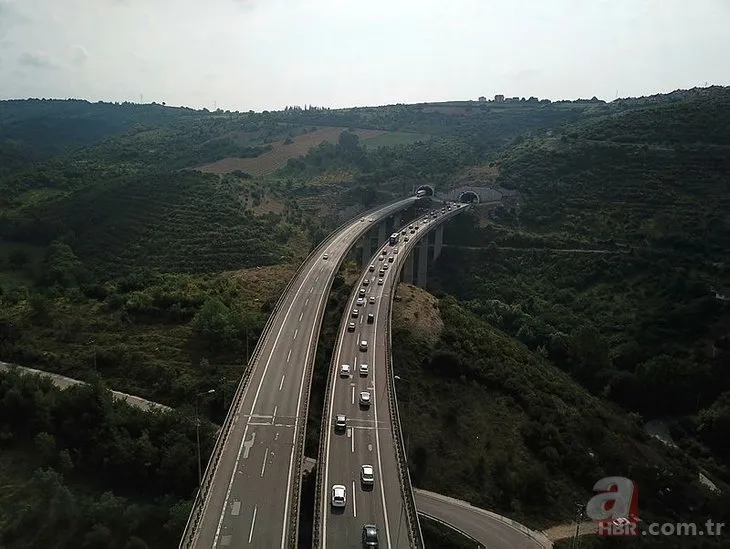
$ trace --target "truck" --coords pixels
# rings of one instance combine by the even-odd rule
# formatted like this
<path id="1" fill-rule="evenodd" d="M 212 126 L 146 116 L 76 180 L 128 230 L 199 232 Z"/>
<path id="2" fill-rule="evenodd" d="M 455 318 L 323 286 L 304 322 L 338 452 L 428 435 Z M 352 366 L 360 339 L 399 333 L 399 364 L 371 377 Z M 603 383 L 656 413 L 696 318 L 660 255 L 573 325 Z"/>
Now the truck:
<path id="1" fill-rule="evenodd" d="M 425 189 L 421 189 L 417 191 L 416 196 L 418 198 L 426 196 L 426 191 Z"/>
<path id="2" fill-rule="evenodd" d="M 399 236 L 400 236 L 398 232 L 395 232 L 390 235 L 389 242 L 390 245 L 393 246 L 397 244 L 399 240 Z"/>

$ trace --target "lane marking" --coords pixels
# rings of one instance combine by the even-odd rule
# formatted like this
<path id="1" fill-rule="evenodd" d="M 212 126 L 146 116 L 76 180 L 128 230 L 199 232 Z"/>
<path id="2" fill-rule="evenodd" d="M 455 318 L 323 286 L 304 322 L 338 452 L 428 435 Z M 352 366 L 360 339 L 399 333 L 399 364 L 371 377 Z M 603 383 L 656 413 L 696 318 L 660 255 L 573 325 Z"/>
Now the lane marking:
<path id="1" fill-rule="evenodd" d="M 273 424 L 275 419 L 277 410 L 278 410 L 278 406 L 275 406 L 274 409 L 274 411 L 272 415 L 272 424 Z"/>
<path id="2" fill-rule="evenodd" d="M 295 330 L 294 334 L 293 339 L 296 339 L 298 334 L 298 329 L 295 329 Z"/>
<path id="3" fill-rule="evenodd" d="M 308 297 L 305 301 L 305 306 L 308 305 L 309 301 L 309 299 Z"/>
<path id="4" fill-rule="evenodd" d="M 352 393 L 351 404 L 353 404 L 354 406 L 355 400 L 355 388 L 353 385 L 352 389 Z"/>
<path id="5" fill-rule="evenodd" d="M 255 523 L 256 519 L 257 509 L 258 506 L 256 505 L 253 512 L 251 527 L 248 539 L 248 543 L 251 544 Z"/>
<path id="6" fill-rule="evenodd" d="M 310 292 L 308 293 L 313 293 L 314 287 L 313 285 L 310 289 Z"/>
<path id="7" fill-rule="evenodd" d="M 353 491 L 352 492 L 353 512 L 354 519 L 355 518 L 357 518 L 356 497 L 355 498 L 356 492 L 355 485 L 355 481 L 353 481 L 352 484 Z"/>
<path id="8" fill-rule="evenodd" d="M 300 323 L 303 317 L 303 312 L 301 312 L 298 320 Z"/>
<path id="9" fill-rule="evenodd" d="M 287 364 L 289 362 L 291 355 L 291 351 L 292 353 L 291 348 L 288 352 L 286 360 Z"/>
<path id="10" fill-rule="evenodd" d="M 351 438 L 351 452 L 354 453 L 355 451 L 355 441 L 354 432 L 353 435 Z"/>
<path id="11" fill-rule="evenodd" d="M 262 465 L 260 476 L 262 478 L 263 478 L 265 470 L 269 452 L 269 448 L 266 448 L 264 459 Z"/>
<path id="12" fill-rule="evenodd" d="M 247 423 L 245 427 L 242 439 L 230 477 L 218 523 L 212 546 L 216 548 L 222 527 L 225 516 L 225 513 L 236 476 L 249 427 Z M 249 413 L 253 413 L 261 391 L 270 364 L 273 358 L 273 350 L 277 348 L 279 340 L 295 302 L 297 299 L 293 299 L 289 306 L 281 324 L 272 346 L 256 391 L 254 395 L 254 400 Z M 311 267 L 302 281 L 294 295 L 298 295 L 301 291 L 304 284 L 316 267 L 316 265 Z M 249 387 L 247 386 L 244 393 L 242 403 L 248 393 Z M 203 516 L 207 507 L 207 501 L 202 514 Z M 232 428 L 232 433 L 235 426 L 235 422 Z"/>
<path id="13" fill-rule="evenodd" d="M 250 451 L 254 444 L 256 433 L 255 431 L 251 433 L 251 438 L 248 442 L 244 440 L 243 444 L 244 450 L 243 455 L 243 459 L 247 459 L 249 456 Z"/>
<path id="14" fill-rule="evenodd" d="M 280 382 L 279 389 L 277 390 L 281 391 L 282 389 L 285 377 L 283 374 Z"/>

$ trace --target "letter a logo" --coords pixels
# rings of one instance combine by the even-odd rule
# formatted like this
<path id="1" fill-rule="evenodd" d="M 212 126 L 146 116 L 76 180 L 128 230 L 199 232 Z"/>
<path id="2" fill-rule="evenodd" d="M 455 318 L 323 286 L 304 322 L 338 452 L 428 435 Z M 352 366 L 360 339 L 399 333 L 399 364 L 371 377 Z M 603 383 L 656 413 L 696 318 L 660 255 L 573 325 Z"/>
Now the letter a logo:
<path id="1" fill-rule="evenodd" d="M 594 484 L 593 491 L 598 493 L 586 504 L 586 512 L 589 517 L 595 520 L 600 521 L 615 519 L 638 519 L 638 488 L 632 480 L 622 477 L 605 477 Z"/>

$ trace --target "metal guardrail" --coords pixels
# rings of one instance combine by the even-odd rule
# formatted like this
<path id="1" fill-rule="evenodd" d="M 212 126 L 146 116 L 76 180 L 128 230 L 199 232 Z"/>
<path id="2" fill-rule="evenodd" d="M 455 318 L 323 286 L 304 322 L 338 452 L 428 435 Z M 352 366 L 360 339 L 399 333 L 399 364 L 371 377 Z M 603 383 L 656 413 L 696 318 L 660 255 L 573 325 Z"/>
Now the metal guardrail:
<path id="1" fill-rule="evenodd" d="M 344 228 L 351 224 L 354 220 L 348 220 L 342 224 L 320 243 L 315 248 L 299 266 L 290 280 L 274 306 L 255 346 L 232 401 L 223 424 L 220 430 L 206 468 L 200 488 L 196 493 L 191 511 L 186 524 L 180 544 L 178 549 L 187 549 L 192 547 L 203 509 L 213 478 L 232 425 L 233 419 L 240 405 L 243 394 L 271 329 L 275 318 L 295 282 L 300 276 L 304 269 L 331 241 L 335 239 Z M 299 486 L 301 482 L 301 459 L 295 461 L 298 469 L 296 477 L 296 490 L 292 490 L 292 498 L 298 501 L 291 519 L 296 526 L 292 528 L 295 532 L 292 548 L 296 548 L 298 527 L 298 516 Z M 371 214 L 405 199 L 401 198 L 362 212 L 359 217 Z M 305 429 L 300 430 L 299 441 L 295 442 L 298 451 L 303 450 L 304 433 Z"/>
<path id="2" fill-rule="evenodd" d="M 409 472 L 397 400 L 391 352 L 392 346 L 392 320 L 393 300 L 399 281 L 401 269 L 398 269 L 397 273 L 391 277 L 390 284 L 391 297 L 388 301 L 388 319 L 386 325 L 387 343 L 385 351 L 386 355 L 386 369 L 388 373 L 388 390 L 389 408 L 391 419 L 391 424 L 394 440 L 400 479 L 401 490 L 405 505 L 406 516 L 409 528 L 410 547 L 416 549 L 425 549 L 420 523 L 418 518 L 414 495 Z M 427 238 L 430 231 L 425 232 Z"/>

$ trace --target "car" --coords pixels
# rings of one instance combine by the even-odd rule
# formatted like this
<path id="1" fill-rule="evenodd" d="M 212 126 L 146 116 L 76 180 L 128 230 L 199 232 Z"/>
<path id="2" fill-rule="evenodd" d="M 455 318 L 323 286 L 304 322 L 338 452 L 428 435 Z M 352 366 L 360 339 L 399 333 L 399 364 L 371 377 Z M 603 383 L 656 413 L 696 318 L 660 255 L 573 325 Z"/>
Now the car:
<path id="1" fill-rule="evenodd" d="M 360 391 L 359 401 L 360 405 L 364 407 L 369 407 L 371 403 L 371 396 L 369 392 L 365 391 L 361 392 Z"/>
<path id="2" fill-rule="evenodd" d="M 343 485 L 334 485 L 332 488 L 332 499 L 331 501 L 332 507 L 341 508 L 346 507 L 346 487 Z"/>
<path id="3" fill-rule="evenodd" d="M 381 255 L 386 256 L 388 252 L 387 251 L 385 248 L 383 251 L 382 249 Z"/>
<path id="4" fill-rule="evenodd" d="M 369 219 L 368 217 L 368 222 L 372 223 L 373 222 L 373 218 L 371 216 Z"/>
<path id="5" fill-rule="evenodd" d="M 388 264 L 384 264 L 383 269 L 383 270 L 387 270 L 389 267 L 389 265 Z"/>
<path id="6" fill-rule="evenodd" d="M 346 364 L 342 364 L 340 368 L 340 377 L 349 377 L 350 375 L 350 365 Z"/>
<path id="7" fill-rule="evenodd" d="M 378 257 L 378 261 L 384 261 L 384 257 L 382 255 Z"/>
<path id="8" fill-rule="evenodd" d="M 357 318 L 359 315 L 359 310 L 357 309 L 353 309 L 351 314 L 352 318 Z"/>
<path id="9" fill-rule="evenodd" d="M 374 272 L 375 268 L 375 265 L 373 264 L 371 264 L 369 268 L 370 273 L 371 272 Z"/>
<path id="10" fill-rule="evenodd" d="M 349 322 L 347 329 L 348 332 L 354 332 L 356 327 L 354 322 Z"/>
<path id="11" fill-rule="evenodd" d="M 368 350 L 368 345 L 367 341 L 363 340 L 361 340 L 359 345 L 359 349 L 364 352 Z"/>
<path id="12" fill-rule="evenodd" d="M 374 315 L 373 313 L 369 313 L 367 317 L 367 323 L 369 324 L 373 324 L 374 322 Z"/>
<path id="13" fill-rule="evenodd" d="M 365 301 L 364 298 L 361 297 L 357 299 L 356 304 L 358 306 L 363 306 L 365 305 Z"/>
<path id="14" fill-rule="evenodd" d="M 365 377 L 368 375 L 368 370 L 369 372 L 368 365 L 363 363 L 359 365 L 359 372 L 360 376 Z"/>
<path id="15" fill-rule="evenodd" d="M 406 230 L 402 230 L 401 233 L 401 235 L 406 235 Z"/>
<path id="16" fill-rule="evenodd" d="M 409 225 L 408 229 L 412 229 L 411 230 L 414 228 L 412 224 L 410 225 Z"/>
<path id="17" fill-rule="evenodd" d="M 378 542 L 378 531 L 376 525 L 372 524 L 367 524 L 363 526 L 362 535 L 362 544 L 364 549 L 376 549 L 379 547 Z"/>
<path id="18" fill-rule="evenodd" d="M 365 278 L 362 283 L 364 287 L 369 285 L 369 279 Z"/>
<path id="19" fill-rule="evenodd" d="M 414 230 L 418 230 L 419 229 L 419 225 L 417 223 L 414 227 Z"/>
<path id="20" fill-rule="evenodd" d="M 379 274 L 381 277 L 385 275 L 385 266 L 379 270 Z"/>
<path id="21" fill-rule="evenodd" d="M 369 486 L 374 485 L 374 469 L 372 465 L 367 464 L 361 466 L 361 470 L 360 477 L 362 485 Z"/>
<path id="22" fill-rule="evenodd" d="M 408 242 L 409 241 L 409 237 L 407 236 L 405 236 L 404 239 L 405 242 Z"/>
<path id="23" fill-rule="evenodd" d="M 394 248 L 393 251 L 393 253 L 397 255 L 398 253 L 398 248 Z"/>
<path id="24" fill-rule="evenodd" d="M 369 301 L 370 304 L 375 304 L 376 300 L 375 296 L 370 296 Z"/>
<path id="25" fill-rule="evenodd" d="M 360 222 L 365 222 L 365 218 L 363 217 L 364 218 L 360 218 Z"/>
<path id="26" fill-rule="evenodd" d="M 335 425 L 335 430 L 339 432 L 345 431 L 346 427 L 346 416 L 343 414 L 339 414 L 336 416 Z"/>
<path id="27" fill-rule="evenodd" d="M 413 230 L 410 230 L 410 234 L 415 234 L 415 230 L 411 229 Z"/>
<path id="28" fill-rule="evenodd" d="M 323 257 L 324 260 L 328 260 L 329 257 L 328 254 L 324 254 Z"/>
<path id="29" fill-rule="evenodd" d="M 382 286 L 383 284 L 383 278 L 379 278 L 377 282 L 378 285 Z"/>
<path id="30" fill-rule="evenodd" d="M 393 256 L 389 256 L 388 259 L 388 263 L 393 263 L 394 259 L 394 257 Z"/>
<path id="31" fill-rule="evenodd" d="M 364 297 L 366 294 L 366 289 L 362 288 L 359 291 L 359 297 Z"/>

